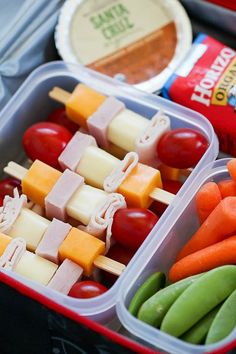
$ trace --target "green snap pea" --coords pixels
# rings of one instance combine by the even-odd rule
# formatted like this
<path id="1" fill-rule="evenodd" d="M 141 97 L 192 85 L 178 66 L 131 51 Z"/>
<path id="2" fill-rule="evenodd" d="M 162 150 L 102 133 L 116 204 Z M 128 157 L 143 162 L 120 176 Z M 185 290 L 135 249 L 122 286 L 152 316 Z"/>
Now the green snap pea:
<path id="1" fill-rule="evenodd" d="M 210 327 L 220 308 L 222 304 L 220 304 L 215 308 L 211 311 L 198 322 L 188 331 L 182 336 L 180 338 L 185 341 L 192 344 L 199 344 L 203 343 L 206 337 Z"/>
<path id="2" fill-rule="evenodd" d="M 187 331 L 209 312 L 220 303 L 224 301 L 236 288 L 236 266 L 228 265 L 216 268 L 204 274 L 186 289 L 174 303 L 165 316 L 161 325 L 161 330 L 174 336 L 179 337 Z"/>
<path id="3" fill-rule="evenodd" d="M 189 277 L 176 283 L 172 284 L 165 288 L 159 291 L 143 303 L 138 313 L 138 318 L 143 321 L 155 327 L 159 327 L 165 315 L 171 306 L 174 302 L 188 286 L 202 275 L 194 275 L 196 276 Z"/>
<path id="4" fill-rule="evenodd" d="M 205 344 L 211 344 L 219 341 L 229 335 L 236 326 L 236 289 L 225 301 L 222 306 L 220 310 L 217 314 L 211 326 L 206 339 Z"/>
<path id="5" fill-rule="evenodd" d="M 165 277 L 164 273 L 160 272 L 156 272 L 148 278 L 147 279 L 137 291 L 131 301 L 129 306 L 128 311 L 135 316 L 136 316 L 141 305 L 149 298 L 165 285 Z"/>

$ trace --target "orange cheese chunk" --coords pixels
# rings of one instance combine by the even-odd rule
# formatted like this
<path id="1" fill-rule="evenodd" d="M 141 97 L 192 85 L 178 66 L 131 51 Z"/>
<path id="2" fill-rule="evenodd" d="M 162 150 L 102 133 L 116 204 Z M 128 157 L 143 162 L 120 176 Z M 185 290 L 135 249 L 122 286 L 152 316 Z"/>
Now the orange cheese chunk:
<path id="1" fill-rule="evenodd" d="M 88 276 L 91 275 L 93 268 L 93 263 L 97 256 L 101 255 L 105 253 L 105 243 L 93 236 L 83 231 L 76 228 L 72 228 L 68 235 L 62 243 L 59 248 L 59 254 L 60 262 L 67 258 L 76 263 L 84 269 L 84 275 Z"/>
<path id="2" fill-rule="evenodd" d="M 87 128 L 87 124 L 86 122 L 89 117 L 94 113 L 105 100 L 106 96 L 103 95 L 90 88 L 83 84 L 78 84 L 74 90 L 70 97 L 66 103 L 66 113 L 69 119 L 80 125 L 82 127 Z"/>
<path id="3" fill-rule="evenodd" d="M 163 180 L 168 180 L 179 181 L 180 175 L 180 170 L 176 168 L 173 168 L 163 164 L 162 164 L 158 167 L 161 174 Z"/>
<path id="4" fill-rule="evenodd" d="M 2 256 L 6 248 L 10 242 L 11 242 L 12 238 L 2 233 L 0 233 L 0 256 Z"/>
<path id="5" fill-rule="evenodd" d="M 125 197 L 127 205 L 130 207 L 148 208 L 152 202 L 152 200 L 148 195 L 156 188 L 162 188 L 162 183 L 160 171 L 153 168 L 149 166 L 138 163 L 137 165 L 127 177 L 120 185 L 117 192 L 121 194 Z"/>
<path id="6" fill-rule="evenodd" d="M 44 202 L 45 198 L 54 186 L 61 175 L 61 173 L 52 167 L 38 160 L 35 160 L 26 174 L 22 181 L 22 191 L 29 199 L 35 203 L 41 205 L 39 206 L 44 207 Z"/>

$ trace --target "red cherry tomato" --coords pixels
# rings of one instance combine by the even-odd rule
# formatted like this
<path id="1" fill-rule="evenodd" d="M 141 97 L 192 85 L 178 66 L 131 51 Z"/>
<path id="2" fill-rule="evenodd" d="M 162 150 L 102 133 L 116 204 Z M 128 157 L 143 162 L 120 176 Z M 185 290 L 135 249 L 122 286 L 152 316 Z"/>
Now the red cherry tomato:
<path id="1" fill-rule="evenodd" d="M 60 168 L 58 161 L 59 156 L 66 146 L 71 139 L 72 135 L 66 128 L 54 123 L 48 122 L 41 122 L 35 124 L 28 128 L 24 134 L 23 139 L 23 146 L 26 153 L 29 158 L 33 161 L 36 159 L 38 159 L 55 168 Z"/>
<path id="2" fill-rule="evenodd" d="M 49 121 L 65 127 L 66 128 L 73 134 L 79 129 L 79 125 L 71 121 L 67 118 L 66 112 L 64 108 L 59 108 L 57 109 L 56 109 L 52 112 L 49 115 L 47 120 Z"/>
<path id="3" fill-rule="evenodd" d="M 147 209 L 135 208 L 130 209 L 126 208 L 117 211 L 114 216 L 112 227 L 112 234 L 114 239 L 118 242 L 124 246 L 133 250 L 137 250 L 145 239 L 153 227 L 159 219 L 154 213 Z"/>
<path id="4" fill-rule="evenodd" d="M 157 148 L 157 152 L 161 162 L 171 167 L 183 169 L 192 167 L 196 165 L 206 151 L 208 147 L 208 142 L 206 138 L 198 132 L 187 128 L 182 129 L 178 129 L 172 130 L 164 134 L 159 141 Z"/>
<path id="5" fill-rule="evenodd" d="M 16 187 L 18 190 L 20 194 L 21 192 L 21 182 L 18 180 L 14 178 L 5 178 L 0 181 L 0 196 L 1 196 L 3 200 L 5 196 L 8 195 L 12 197 L 13 197 L 13 191 Z"/>
<path id="6" fill-rule="evenodd" d="M 0 195 L 0 208 L 3 204 L 3 199 Z"/>
<path id="7" fill-rule="evenodd" d="M 90 298 L 98 296 L 102 294 L 108 290 L 106 287 L 97 282 L 87 280 L 89 281 L 81 281 L 74 284 L 70 290 L 70 291 L 68 295 L 75 298 Z"/>
<path id="8" fill-rule="evenodd" d="M 172 180 L 163 180 L 163 189 L 171 193 L 176 194 L 182 186 L 183 185 L 181 182 Z M 150 208 L 156 215 L 161 216 L 164 212 L 168 206 L 169 205 L 166 205 L 157 201 L 154 201 L 151 206 Z"/>

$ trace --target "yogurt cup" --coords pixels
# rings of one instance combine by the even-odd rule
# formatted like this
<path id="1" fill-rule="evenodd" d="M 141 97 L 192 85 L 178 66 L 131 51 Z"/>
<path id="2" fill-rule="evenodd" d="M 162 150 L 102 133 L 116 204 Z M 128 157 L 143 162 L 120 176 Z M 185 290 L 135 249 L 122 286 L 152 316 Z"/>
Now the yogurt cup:
<path id="1" fill-rule="evenodd" d="M 167 79 L 182 60 L 191 46 L 192 37 L 190 21 L 182 5 L 176 0 L 144 0 L 140 1 L 130 0 L 100 0 L 96 1 L 88 0 L 67 0 L 61 10 L 55 33 L 55 41 L 58 52 L 64 61 L 70 63 L 79 63 L 88 67 L 136 86 L 138 88 L 148 92 L 160 91 Z"/>

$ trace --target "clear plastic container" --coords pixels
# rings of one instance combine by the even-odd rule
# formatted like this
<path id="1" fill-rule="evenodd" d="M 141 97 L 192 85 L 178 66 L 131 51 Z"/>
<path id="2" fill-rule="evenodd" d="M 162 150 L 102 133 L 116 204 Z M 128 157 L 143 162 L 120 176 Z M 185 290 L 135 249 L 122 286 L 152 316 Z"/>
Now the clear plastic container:
<path id="1" fill-rule="evenodd" d="M 130 264 L 134 266 L 142 250 L 146 248 L 154 235 L 160 228 L 161 224 L 168 220 L 172 223 L 173 217 L 169 218 L 171 212 L 194 183 L 196 174 L 208 163 L 216 158 L 218 151 L 218 143 L 213 130 L 209 122 L 201 115 L 193 111 L 154 95 L 148 94 L 78 65 L 66 65 L 62 62 L 53 62 L 40 67 L 31 74 L 0 114 L 0 171 L 11 160 L 21 163 L 26 159 L 21 144 L 22 136 L 27 127 L 38 121 L 44 120 L 48 113 L 52 111 L 58 105 L 48 97 L 48 92 L 55 86 L 59 86 L 71 92 L 78 82 L 82 82 L 107 95 L 114 95 L 124 102 L 128 108 L 149 118 L 159 109 L 162 108 L 171 119 L 172 128 L 183 127 L 188 127 L 196 129 L 206 136 L 209 142 L 209 147 L 200 161 L 181 189 L 171 205 L 167 209 L 157 227 L 153 229 L 143 245 L 136 254 Z M 104 324 L 110 323 L 115 317 L 115 305 L 118 291 L 121 286 L 126 270 L 112 288 L 102 295 L 96 298 L 85 300 L 80 300 L 68 297 L 57 292 L 28 281 L 22 278 L 22 282 L 29 284 L 34 288 L 63 305 L 73 309 L 81 314 L 89 317 L 94 320 Z M 11 276 L 16 277 L 12 272 Z"/>
<path id="2" fill-rule="evenodd" d="M 135 262 L 129 268 L 123 278 L 118 296 L 117 305 L 117 314 L 122 324 L 129 333 L 150 346 L 175 354 L 197 354 L 211 352 L 216 349 L 222 349 L 236 338 L 236 329 L 225 339 L 213 345 L 192 345 L 165 333 L 135 318 L 128 312 L 127 308 L 134 294 L 147 277 L 156 271 L 162 271 L 167 272 L 174 261 L 178 252 L 197 229 L 199 226 L 195 205 L 195 194 L 202 185 L 209 181 L 219 182 L 219 181 L 230 177 L 226 167 L 227 162 L 231 159 L 222 159 L 207 165 L 196 177 L 194 187 L 187 193 L 182 198 L 181 202 L 173 212 L 170 219 L 163 223 L 156 232 L 155 238 L 151 240 L 145 249 L 143 248 Z"/>

